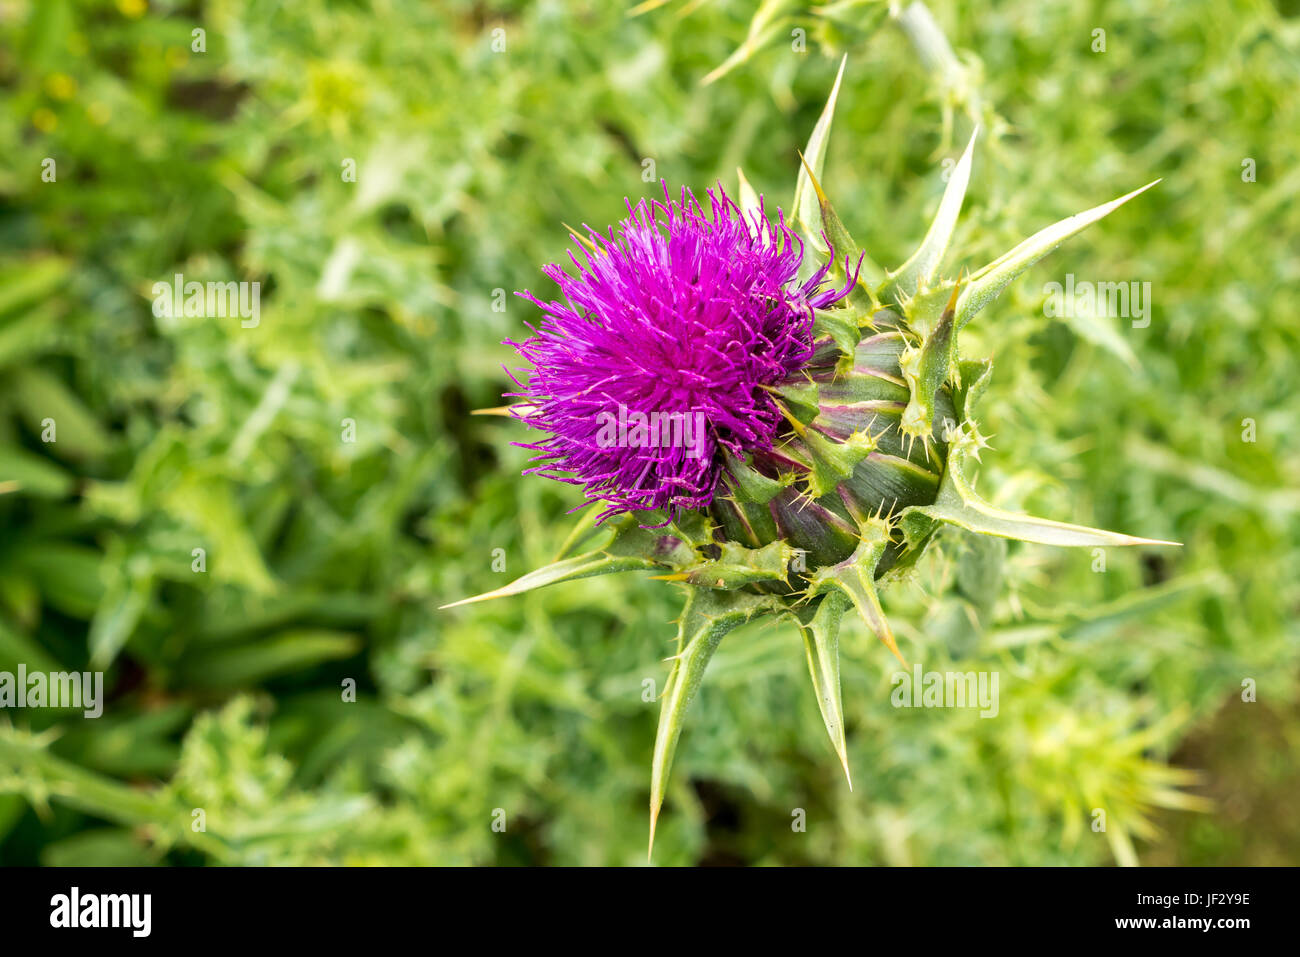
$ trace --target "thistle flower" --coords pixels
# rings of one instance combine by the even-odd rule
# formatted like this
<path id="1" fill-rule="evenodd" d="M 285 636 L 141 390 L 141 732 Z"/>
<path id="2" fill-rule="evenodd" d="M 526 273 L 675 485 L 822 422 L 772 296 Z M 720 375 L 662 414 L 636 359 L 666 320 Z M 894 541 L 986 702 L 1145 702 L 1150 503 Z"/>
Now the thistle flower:
<path id="1" fill-rule="evenodd" d="M 774 226 L 759 209 L 747 218 L 721 188 L 708 193 L 712 214 L 707 216 L 688 189 L 675 202 L 664 182 L 664 201 L 640 201 L 617 231 L 588 235 L 583 263 L 571 252 L 576 277 L 554 264 L 543 269 L 569 301 L 544 303 L 525 290 L 523 294 L 546 314 L 540 331 L 515 348 L 533 365 L 529 382 L 512 395 L 525 401 L 513 411 L 521 420 L 551 436 L 541 444 L 515 443 L 538 452 L 539 464 L 527 471 L 585 486 L 587 498 L 608 504 L 600 519 L 632 510 L 666 510 L 668 517 L 711 504 L 723 469 L 723 457 L 770 450 L 783 417 L 770 388 L 796 375 L 812 357 L 814 310 L 834 305 L 850 289 L 819 291 L 830 261 L 801 283 L 798 278 L 804 247 L 780 217 Z M 660 426 L 668 429 L 679 441 L 661 441 Z M 627 435 L 629 411 L 639 432 Z"/>
<path id="2" fill-rule="evenodd" d="M 627 570 L 654 570 L 686 591 L 672 666 L 663 694 L 651 772 L 650 846 L 684 715 L 723 636 L 763 615 L 790 618 L 802 632 L 814 692 L 832 746 L 849 776 L 839 675 L 838 629 L 850 608 L 903 661 L 878 597 L 880 587 L 911 572 L 942 526 L 1033 543 L 1070 546 L 1175 545 L 999 510 L 974 492 L 969 466 L 987 445 L 973 413 L 993 367 L 988 359 L 963 359 L 958 350 L 959 331 L 1023 271 L 1072 236 L 1155 184 L 1056 223 L 966 277 L 943 278 L 939 271 L 965 197 L 978 129 L 954 168 L 933 223 L 915 253 L 894 271 L 881 270 L 862 254 L 818 182 L 840 78 L 804 152 L 789 225 L 780 213 L 774 226 L 741 176 L 741 206 L 711 192 L 711 217 L 690 196 L 635 206 L 618 232 L 588 236 L 576 276 L 548 267 L 569 303 L 533 301 L 546 313 L 540 331 L 517 347 L 533 368 L 514 414 L 550 438 L 530 445 L 542 462 L 528 470 L 584 486 L 588 500 L 604 500 L 603 524 L 569 540 L 556 561 L 501 588 L 456 604 L 512 595 L 550 584 Z M 632 406 L 640 413 L 700 413 L 704 424 L 695 449 L 601 440 L 602 417 Z"/>

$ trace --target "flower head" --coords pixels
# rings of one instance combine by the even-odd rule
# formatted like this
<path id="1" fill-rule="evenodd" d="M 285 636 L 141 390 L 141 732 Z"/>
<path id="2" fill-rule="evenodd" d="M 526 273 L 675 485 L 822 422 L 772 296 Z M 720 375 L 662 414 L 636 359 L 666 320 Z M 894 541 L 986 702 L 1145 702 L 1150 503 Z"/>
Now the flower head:
<path id="1" fill-rule="evenodd" d="M 792 619 L 799 629 L 821 718 L 847 777 L 849 766 L 838 651 L 841 619 L 851 610 L 906 665 L 878 596 L 881 585 L 913 573 L 943 527 L 1040 544 L 1092 547 L 1175 544 L 1024 515 L 993 506 L 976 492 L 971 463 L 985 444 L 974 411 L 992 369 L 991 360 L 962 357 L 957 337 L 965 325 L 1020 274 L 1060 244 L 1155 184 L 1050 225 L 969 276 L 946 277 L 940 272 L 970 177 L 975 135 L 949 177 L 936 217 L 915 253 L 894 270 L 853 269 L 843 290 L 820 289 L 830 263 L 809 278 L 797 232 L 812 240 L 815 220 L 843 253 L 858 247 L 817 180 L 835 100 L 834 91 L 805 152 L 795 229 L 743 212 L 718 189 L 707 216 L 689 192 L 633 207 L 617 231 L 577 240 L 589 250 L 573 276 L 549 266 L 567 301 L 543 303 L 524 292 L 546 314 L 540 329 L 517 349 L 534 367 L 513 414 L 550 437 L 529 447 L 539 453 L 534 471 L 585 486 L 588 499 L 604 499 L 611 513 L 661 508 L 669 517 L 653 526 L 640 515 L 619 515 L 591 549 L 578 555 L 571 540 L 560 560 L 456 605 L 516 595 L 542 586 L 634 569 L 653 569 L 686 592 L 661 706 L 649 785 L 651 847 L 684 717 L 718 644 L 728 630 L 766 615 Z M 652 442 L 645 430 L 624 431 L 634 412 L 700 416 L 690 443 Z M 725 475 L 726 494 L 714 494 Z"/>
<path id="2" fill-rule="evenodd" d="M 852 288 L 821 290 L 830 262 L 802 283 L 797 279 L 805 250 L 780 215 L 773 225 L 760 209 L 747 216 L 720 188 L 709 192 L 708 214 L 686 188 L 675 201 L 664 184 L 664 199 L 627 204 L 629 216 L 604 236 L 592 231 L 582 246 L 583 259 L 570 252 L 576 276 L 553 264 L 542 271 L 560 286 L 566 301 L 542 302 L 527 291 L 520 294 L 541 308 L 546 317 L 530 339 L 513 344 L 532 367 L 528 383 L 517 394 L 516 417 L 550 435 L 544 442 L 520 445 L 539 453 L 529 471 L 585 487 L 587 499 L 608 503 L 600 518 L 632 510 L 666 509 L 669 514 L 709 505 L 725 465 L 721 449 L 737 456 L 771 448 L 782 417 L 767 388 L 801 370 L 811 356 L 814 309 L 832 305 Z"/>

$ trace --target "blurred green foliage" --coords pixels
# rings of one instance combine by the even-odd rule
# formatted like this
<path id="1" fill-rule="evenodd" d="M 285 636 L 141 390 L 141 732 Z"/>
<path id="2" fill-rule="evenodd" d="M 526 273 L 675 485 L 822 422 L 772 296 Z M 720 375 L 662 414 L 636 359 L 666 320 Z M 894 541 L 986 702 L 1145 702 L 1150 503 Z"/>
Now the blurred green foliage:
<path id="1" fill-rule="evenodd" d="M 608 225 L 660 178 L 701 190 L 742 166 L 755 187 L 787 205 L 802 144 L 825 99 L 840 53 L 850 56 L 823 181 L 848 225 L 880 262 L 898 264 L 919 237 L 973 121 L 985 124 L 956 253 L 976 266 L 1038 228 L 1162 175 L 1165 182 L 1042 263 L 964 333 L 965 353 L 996 358 L 984 419 L 994 437 L 980 489 L 1038 514 L 1187 543 L 1183 550 L 1093 554 L 948 538 L 911 587 L 885 595 L 906 654 L 933 669 L 1000 671 L 1000 716 L 890 707 L 892 659 L 859 628 L 842 639 L 852 794 L 826 742 L 793 631 L 752 627 L 724 641 L 682 741 L 655 854 L 659 863 L 1092 863 L 1141 859 L 1155 809 L 1195 807 L 1166 761 L 1188 731 L 1223 708 L 1239 736 L 1263 710 L 1239 700 L 1244 679 L 1272 706 L 1269 740 L 1294 741 L 1300 630 L 1300 404 L 1296 399 L 1300 270 L 1300 22 L 1294 2 L 933 3 L 956 54 L 920 49 L 882 2 L 786 3 L 650 3 L 638 17 L 602 2 L 7 0 L 0 24 L 0 671 L 103 668 L 110 697 L 100 720 L 50 709 L 0 715 L 0 863 L 634 863 L 644 859 L 649 756 L 658 707 L 642 697 L 646 679 L 662 684 L 679 587 L 636 578 L 573 583 L 506 602 L 438 612 L 438 604 L 495 586 L 551 558 L 572 525 L 570 488 L 517 475 L 527 460 L 516 423 L 467 413 L 500 404 L 515 338 L 535 316 L 512 290 L 549 291 L 538 265 L 564 259 L 568 224 Z M 1043 282 L 1079 279 L 1152 282 L 1153 321 L 1043 318 Z M 151 287 L 179 272 L 188 279 L 262 282 L 261 320 L 154 317 Z M 1239 819 L 1209 804 L 1196 845 L 1240 849 Z M 1107 833 L 1093 833 L 1093 808 L 1107 810 Z"/>

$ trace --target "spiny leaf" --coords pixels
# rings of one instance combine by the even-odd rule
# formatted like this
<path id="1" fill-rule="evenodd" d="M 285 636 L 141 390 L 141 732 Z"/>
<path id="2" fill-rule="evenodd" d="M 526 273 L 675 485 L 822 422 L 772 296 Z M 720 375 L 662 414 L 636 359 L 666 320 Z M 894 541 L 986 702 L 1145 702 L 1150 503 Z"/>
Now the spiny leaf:
<path id="1" fill-rule="evenodd" d="M 856 349 L 862 337 L 862 326 L 852 309 L 840 309 L 834 310 L 816 309 L 815 314 L 813 333 L 815 339 L 831 338 L 841 353 L 835 369 L 837 378 L 846 375 L 852 371 L 855 359 Z"/>
<path id="2" fill-rule="evenodd" d="M 819 387 L 812 379 L 802 380 L 794 379 L 777 386 L 759 386 L 781 399 L 776 403 L 778 408 L 797 431 L 813 421 L 820 412 Z"/>
<path id="3" fill-rule="evenodd" d="M 809 173 L 810 169 L 818 178 L 822 175 L 834 111 L 847 59 L 847 54 L 842 59 L 833 87 L 822 113 L 814 127 L 803 154 L 803 160 L 798 175 L 792 208 L 796 225 L 805 240 L 818 252 L 824 255 L 827 251 L 816 226 L 820 221 L 820 209 Z"/>
<path id="4" fill-rule="evenodd" d="M 910 258 L 891 274 L 879 292 L 880 297 L 894 299 L 915 294 L 932 282 L 948 247 L 960 213 L 970 178 L 973 150 L 979 131 L 977 127 L 959 161 L 953 169 L 937 212 L 923 241 Z"/>
<path id="5" fill-rule="evenodd" d="M 804 454 L 800 456 L 804 464 L 809 470 L 805 477 L 809 494 L 814 500 L 831 493 L 843 481 L 849 477 L 860 462 L 877 449 L 878 438 L 866 432 L 855 432 L 843 441 L 828 438 L 815 428 L 805 427 L 791 419 L 792 426 Z M 796 445 L 792 442 L 787 448 L 787 454 L 793 454 Z"/>
<path id="6" fill-rule="evenodd" d="M 721 589 L 733 589 L 760 582 L 787 581 L 791 563 L 796 558 L 796 550 L 786 542 L 779 540 L 758 548 L 749 548 L 733 542 L 721 542 L 715 546 L 721 551 L 718 559 L 702 561 L 669 575 L 650 577 L 664 580 L 679 581 L 698 586 Z"/>
<path id="7" fill-rule="evenodd" d="M 935 503 L 928 506 L 913 506 L 903 511 L 904 516 L 913 513 L 974 532 L 1040 544 L 1084 547 L 1146 545 L 1181 545 L 1176 542 L 1147 539 L 1010 512 L 994 507 L 979 496 L 970 485 L 965 473 L 968 456 L 978 449 L 977 440 L 966 431 L 950 445 L 948 465 Z M 905 528 L 918 527 L 907 522 Z"/>
<path id="8" fill-rule="evenodd" d="M 526 574 L 505 586 L 482 594 L 440 606 L 444 609 L 518 594 L 550 585 L 612 573 L 673 566 L 692 557 L 690 551 L 679 545 L 665 551 L 659 547 L 664 536 L 639 527 L 634 517 L 628 516 L 619 524 L 605 531 L 602 544 L 586 553 L 555 562 Z"/>
<path id="9" fill-rule="evenodd" d="M 590 516 L 584 511 L 580 511 L 575 523 L 553 558 L 552 562 L 572 557 L 578 547 L 602 531 L 599 527 L 593 523 Z"/>
<path id="10" fill-rule="evenodd" d="M 656 563 L 647 559 L 628 556 L 617 557 L 600 551 L 594 551 L 548 565 L 530 572 L 501 588 L 444 605 L 439 608 L 443 609 L 510 596 L 554 584 L 612 573 L 657 567 Z"/>
<path id="11" fill-rule="evenodd" d="M 684 511 L 657 532 L 648 532 L 644 529 L 638 529 L 644 533 L 654 536 L 657 544 L 665 533 L 696 550 L 713 543 L 713 523 L 700 511 Z M 624 535 L 628 541 L 627 545 L 620 544 L 617 550 L 621 553 L 639 554 L 645 546 L 633 540 L 633 535 Z M 653 523 L 644 522 L 645 526 Z"/>
<path id="12" fill-rule="evenodd" d="M 819 568 L 811 577 L 808 593 L 810 597 L 838 591 L 848 598 L 870 630 L 877 636 L 905 667 L 910 667 L 901 654 L 880 603 L 875 584 L 875 571 L 890 542 L 889 523 L 879 518 L 860 519 L 862 537 L 856 549 L 848 559 L 836 565 Z"/>
<path id="13" fill-rule="evenodd" d="M 668 778 L 686 711 L 698 690 L 706 668 L 723 637 L 737 627 L 767 612 L 780 610 L 781 606 L 772 599 L 745 594 L 704 589 L 690 589 L 679 622 L 676 657 L 663 694 L 652 761 L 650 799 L 650 823 L 648 857 L 652 854 L 657 821 L 666 790 Z"/>
<path id="14" fill-rule="evenodd" d="M 858 269 L 857 283 L 852 291 L 857 294 L 855 304 L 869 312 L 878 304 L 872 288 L 884 278 L 884 273 L 876 263 L 861 249 L 839 217 L 822 188 L 817 175 L 811 168 L 805 156 L 800 152 L 802 173 L 806 175 L 815 195 L 823 234 L 829 242 L 834 255 L 830 276 L 847 279 L 852 269 Z"/>
<path id="15" fill-rule="evenodd" d="M 761 505 L 765 505 L 784 489 L 794 483 L 796 476 L 792 473 L 786 473 L 777 478 L 768 477 L 752 467 L 752 455 L 747 455 L 745 462 L 737 459 L 724 449 L 726 468 L 726 480 L 733 497 L 739 502 Z"/>
<path id="16" fill-rule="evenodd" d="M 960 280 L 953 289 L 948 304 L 935 328 L 928 334 L 920 350 L 907 351 L 900 359 L 900 368 L 910 388 L 909 401 L 901 417 L 900 428 L 904 436 L 913 441 L 919 437 L 928 446 L 933 427 L 935 394 L 948 378 L 951 364 L 956 358 L 954 323 L 955 309 L 961 284 Z"/>
<path id="17" fill-rule="evenodd" d="M 848 596 L 838 591 L 832 591 L 824 597 L 811 621 L 802 627 L 807 660 L 817 702 L 833 747 L 840 760 L 851 791 L 852 783 L 848 762 L 839 667 L 839 630 L 843 614 L 852 604 Z"/>
<path id="18" fill-rule="evenodd" d="M 957 308 L 957 330 L 961 329 L 977 313 L 1000 294 L 1011 281 L 1066 240 L 1160 182 L 1156 180 L 1119 198 L 1062 220 L 1040 231 L 972 275 L 965 293 L 960 297 Z"/>
<path id="19" fill-rule="evenodd" d="M 990 382 L 993 365 L 991 359 L 973 360 L 960 360 L 957 365 L 957 386 L 954 390 L 954 408 L 960 421 L 973 421 L 973 410 Z"/>

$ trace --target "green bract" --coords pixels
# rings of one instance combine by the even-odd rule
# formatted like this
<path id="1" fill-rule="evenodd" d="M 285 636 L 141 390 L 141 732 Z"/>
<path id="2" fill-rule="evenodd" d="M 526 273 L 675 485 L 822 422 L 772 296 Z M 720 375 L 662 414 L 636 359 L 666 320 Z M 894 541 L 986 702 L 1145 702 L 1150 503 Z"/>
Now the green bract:
<path id="1" fill-rule="evenodd" d="M 789 426 L 777 448 L 726 462 L 728 478 L 710 508 L 668 519 L 662 513 L 632 513 L 571 540 L 555 562 L 496 590 L 454 604 L 507 596 L 551 584 L 628 570 L 648 570 L 685 588 L 686 604 L 678 623 L 677 648 L 661 703 L 650 790 L 650 846 L 684 716 L 720 641 L 730 631 L 761 616 L 786 616 L 801 630 L 814 691 L 832 746 L 849 776 L 839 672 L 838 633 L 842 618 L 850 609 L 903 662 L 879 599 L 880 587 L 910 571 L 944 524 L 986 535 L 1050 545 L 1078 546 L 1175 545 L 996 509 L 974 491 L 970 468 L 986 444 L 975 417 L 977 401 L 992 372 L 991 360 L 962 358 L 959 349 L 960 330 L 1021 273 L 1066 240 L 1155 183 L 1043 229 L 991 263 L 965 276 L 945 277 L 940 272 L 970 178 L 977 130 L 951 174 L 934 220 L 916 252 L 894 271 L 881 270 L 865 257 L 854 290 L 832 308 L 816 312 L 816 352 L 805 370 L 772 389 Z M 833 273 L 843 281 L 861 251 L 819 184 L 843 66 L 807 145 L 792 207 L 794 225 L 809 248 L 827 257 L 827 239 L 837 255 Z M 741 206 L 752 207 L 758 199 L 741 174 Z"/>

